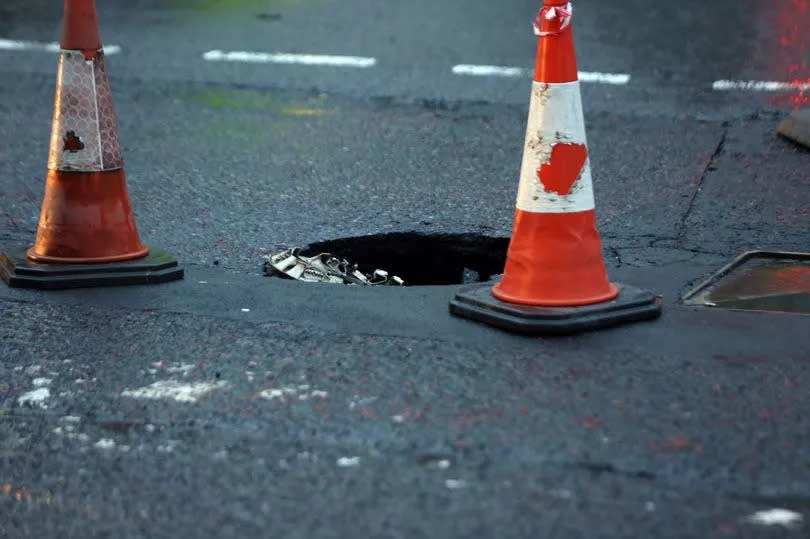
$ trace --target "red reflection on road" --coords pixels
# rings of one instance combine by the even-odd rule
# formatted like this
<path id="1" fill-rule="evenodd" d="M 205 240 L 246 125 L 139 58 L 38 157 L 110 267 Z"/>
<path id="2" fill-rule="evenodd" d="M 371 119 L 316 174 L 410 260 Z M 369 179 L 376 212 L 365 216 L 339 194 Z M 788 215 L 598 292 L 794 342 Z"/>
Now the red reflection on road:
<path id="1" fill-rule="evenodd" d="M 810 49 L 810 0 L 787 0 L 783 2 L 776 21 L 776 34 L 779 38 L 779 48 L 775 51 L 778 55 L 772 64 L 779 71 L 785 68 L 787 77 L 796 88 L 794 92 L 787 96 L 777 97 L 771 100 L 772 104 L 782 106 L 791 106 L 795 109 L 810 104 L 810 93 L 805 86 L 810 83 L 810 68 L 807 62 Z M 773 80 L 784 80 L 785 73 L 775 73 L 779 78 Z M 764 0 L 766 5 L 772 5 L 773 0 Z M 782 64 L 787 61 L 787 65 Z"/>

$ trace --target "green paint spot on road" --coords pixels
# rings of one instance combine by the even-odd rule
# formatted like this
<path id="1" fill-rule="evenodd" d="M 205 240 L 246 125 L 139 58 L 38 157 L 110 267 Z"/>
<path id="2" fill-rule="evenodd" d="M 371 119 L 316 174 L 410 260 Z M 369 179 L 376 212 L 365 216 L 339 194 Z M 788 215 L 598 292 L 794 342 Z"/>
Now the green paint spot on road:
<path id="1" fill-rule="evenodd" d="M 270 93 L 247 90 L 231 90 L 222 89 L 218 90 L 209 90 L 185 94 L 181 99 L 187 102 L 192 102 L 201 103 L 208 106 L 216 108 L 235 109 L 245 109 L 266 108 L 273 107 L 277 102 L 277 97 Z"/>
<path id="2" fill-rule="evenodd" d="M 182 95 L 181 100 L 190 103 L 198 103 L 213 108 L 233 110 L 249 110 L 262 109 L 289 117 L 317 117 L 336 112 L 336 109 L 331 109 L 326 107 L 328 96 L 322 93 L 317 96 L 303 100 L 286 100 L 275 94 L 256 90 L 232 89 L 209 89 L 204 91 L 192 92 Z"/>

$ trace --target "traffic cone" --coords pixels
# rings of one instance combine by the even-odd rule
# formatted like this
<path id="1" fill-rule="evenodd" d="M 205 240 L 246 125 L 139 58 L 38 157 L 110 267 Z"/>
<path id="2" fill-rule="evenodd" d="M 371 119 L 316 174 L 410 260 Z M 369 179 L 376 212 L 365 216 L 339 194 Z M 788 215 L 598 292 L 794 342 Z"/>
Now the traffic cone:
<path id="1" fill-rule="evenodd" d="M 571 23 L 574 10 L 568 0 L 546 0 L 534 24 L 539 43 L 513 232 L 503 277 L 492 289 L 489 285 L 475 285 L 462 289 L 449 304 L 452 313 L 510 330 L 533 334 L 571 333 L 624 322 L 657 317 L 661 313 L 660 298 L 649 292 L 609 282 L 602 255 L 601 240 L 597 229 L 595 206 Z"/>
<path id="2" fill-rule="evenodd" d="M 140 241 L 128 195 L 115 113 L 104 58 L 94 0 L 65 0 L 63 26 L 46 186 L 35 245 L 26 251 L 12 248 L 0 254 L 0 276 L 11 286 L 38 288 L 58 288 L 162 282 L 183 278 L 183 271 L 171 255 L 159 248 L 149 248 Z"/>

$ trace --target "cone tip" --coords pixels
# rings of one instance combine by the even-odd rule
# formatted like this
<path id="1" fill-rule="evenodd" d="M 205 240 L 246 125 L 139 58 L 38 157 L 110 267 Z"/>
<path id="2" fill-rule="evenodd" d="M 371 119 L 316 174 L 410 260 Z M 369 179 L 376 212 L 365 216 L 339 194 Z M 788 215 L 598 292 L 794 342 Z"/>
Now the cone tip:
<path id="1" fill-rule="evenodd" d="M 65 50 L 97 51 L 102 48 L 99 26 L 95 4 L 95 0 L 64 0 L 64 15 L 61 48 Z"/>

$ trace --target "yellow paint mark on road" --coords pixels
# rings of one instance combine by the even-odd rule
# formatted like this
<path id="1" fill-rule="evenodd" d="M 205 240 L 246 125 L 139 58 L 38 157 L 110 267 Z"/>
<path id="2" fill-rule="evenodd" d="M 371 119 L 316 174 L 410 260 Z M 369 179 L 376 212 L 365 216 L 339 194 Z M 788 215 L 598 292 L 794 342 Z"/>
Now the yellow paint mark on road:
<path id="1" fill-rule="evenodd" d="M 315 117 L 325 115 L 331 111 L 321 108 L 306 107 L 298 106 L 286 106 L 281 109 L 281 113 L 286 116 L 301 117 Z"/>
<path id="2" fill-rule="evenodd" d="M 201 103 L 211 107 L 231 109 L 241 109 L 268 108 L 274 106 L 277 102 L 277 97 L 271 93 L 246 90 L 209 90 L 185 94 L 182 98 L 184 101 Z"/>

